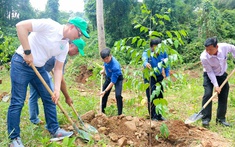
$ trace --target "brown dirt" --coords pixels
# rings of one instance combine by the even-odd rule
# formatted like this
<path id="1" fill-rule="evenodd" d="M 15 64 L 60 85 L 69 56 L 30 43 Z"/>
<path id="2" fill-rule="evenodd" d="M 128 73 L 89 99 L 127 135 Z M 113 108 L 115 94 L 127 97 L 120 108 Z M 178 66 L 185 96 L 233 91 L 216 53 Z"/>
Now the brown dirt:
<path id="1" fill-rule="evenodd" d="M 120 116 L 107 117 L 106 115 L 100 114 L 94 115 L 95 112 L 91 111 L 82 116 L 83 121 L 88 122 L 93 126 L 97 128 L 100 133 L 93 136 L 96 141 L 105 138 L 109 140 L 109 146 L 149 146 L 172 147 L 180 147 L 184 146 L 193 147 L 197 146 L 198 147 L 227 147 L 231 146 L 230 142 L 217 134 L 210 131 L 210 130 L 200 127 L 196 127 L 191 125 L 187 125 L 183 122 L 178 120 L 170 120 L 162 122 L 152 121 L 148 119 L 122 115 Z M 168 138 L 161 137 L 160 132 L 160 127 L 164 122 L 167 126 L 170 134 Z M 155 138 L 156 134 L 159 138 L 157 141 Z M 79 140 L 78 143 L 82 143 Z"/>
<path id="2" fill-rule="evenodd" d="M 90 111 L 82 116 L 83 121 L 88 123 L 98 129 L 99 133 L 93 136 L 96 141 L 101 139 L 105 139 L 109 140 L 108 146 L 148 146 L 171 147 L 180 147 L 184 146 L 193 147 L 227 147 L 232 146 L 230 141 L 224 138 L 216 133 L 214 133 L 207 129 L 201 127 L 197 127 L 192 125 L 186 125 L 183 121 L 179 120 L 168 120 L 163 122 L 151 121 L 148 119 L 122 115 L 120 116 L 107 117 L 105 114 L 97 114 L 93 111 Z M 84 83 L 88 77 L 93 73 L 84 66 L 80 69 L 82 73 L 78 76 L 77 81 L 79 83 Z M 169 137 L 167 138 L 162 137 L 160 131 L 160 127 L 162 124 L 166 124 L 169 130 Z M 186 73 L 196 78 L 201 75 L 197 72 L 187 70 Z M 84 86 L 79 86 L 79 89 L 83 91 L 83 95 L 89 95 L 91 91 L 87 90 Z M 77 140 L 77 144 L 84 144 L 79 140 Z M 129 95 L 124 91 L 123 95 Z M 155 139 L 156 135 L 158 136 L 158 140 Z M 110 102 L 115 104 L 115 100 Z M 94 146 L 99 146 L 98 144 Z M 92 89 L 91 87 L 88 89 Z"/>
<path id="3" fill-rule="evenodd" d="M 87 80 L 92 74 L 92 70 L 88 70 L 86 66 L 82 65 L 84 66 L 81 66 L 79 70 L 80 72 L 78 76 L 77 77 L 76 81 L 80 82 L 78 83 L 83 83 L 83 84 L 87 82 Z"/>

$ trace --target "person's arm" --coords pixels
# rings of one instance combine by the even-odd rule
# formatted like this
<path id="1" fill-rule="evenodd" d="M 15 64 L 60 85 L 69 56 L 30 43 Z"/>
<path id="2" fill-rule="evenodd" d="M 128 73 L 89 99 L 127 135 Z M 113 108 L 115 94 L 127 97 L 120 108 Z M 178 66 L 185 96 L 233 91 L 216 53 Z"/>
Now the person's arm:
<path id="1" fill-rule="evenodd" d="M 143 65 L 145 69 L 146 67 L 150 69 L 151 69 L 151 65 L 148 61 L 149 57 L 148 59 L 147 51 L 144 51 L 142 55 Z"/>
<path id="2" fill-rule="evenodd" d="M 53 95 L 52 99 L 55 103 L 56 104 L 57 104 L 60 96 L 60 91 L 62 78 L 62 74 L 63 64 L 64 64 L 63 62 L 59 62 L 57 59 L 54 67 L 54 97 Z"/>
<path id="3" fill-rule="evenodd" d="M 170 66 L 168 62 L 167 64 L 168 60 L 168 56 L 166 52 L 164 54 L 164 59 L 163 60 L 164 66 L 165 76 L 168 77 L 170 76 Z"/>
<path id="4" fill-rule="evenodd" d="M 102 98 L 107 91 L 108 91 L 113 87 L 114 83 L 110 82 L 110 83 L 106 88 L 105 90 L 100 93 L 100 96 L 102 96 Z"/>
<path id="5" fill-rule="evenodd" d="M 107 88 L 103 90 L 100 94 L 100 96 L 103 96 L 106 92 L 110 90 L 117 81 L 119 75 L 118 74 L 120 69 L 118 69 L 114 67 L 112 70 L 113 71 L 111 77 L 111 81 L 107 87 L 105 87 Z"/>
<path id="6" fill-rule="evenodd" d="M 16 29 L 19 40 L 24 50 L 30 50 L 31 52 L 30 44 L 29 46 L 28 36 L 31 31 L 32 33 L 32 21 L 30 20 L 25 20 L 23 21 L 22 21 L 16 24 Z M 27 55 L 23 54 L 25 55 L 23 57 L 27 64 L 29 64 L 31 66 L 33 62 L 33 58 L 32 54 Z"/>
<path id="7" fill-rule="evenodd" d="M 102 71 L 101 69 L 100 74 L 103 74 L 104 76 L 105 72 L 105 67 L 103 65 Z"/>
<path id="8" fill-rule="evenodd" d="M 202 62 L 203 67 L 205 70 L 208 76 L 211 81 L 211 82 L 214 86 L 216 92 L 219 94 L 221 90 L 219 87 L 215 74 L 212 68 L 208 63 L 206 60 L 201 60 Z"/>
<path id="9" fill-rule="evenodd" d="M 68 93 L 66 83 L 63 75 L 62 77 L 61 86 L 61 90 L 65 98 L 65 102 L 70 106 L 73 102 Z"/>

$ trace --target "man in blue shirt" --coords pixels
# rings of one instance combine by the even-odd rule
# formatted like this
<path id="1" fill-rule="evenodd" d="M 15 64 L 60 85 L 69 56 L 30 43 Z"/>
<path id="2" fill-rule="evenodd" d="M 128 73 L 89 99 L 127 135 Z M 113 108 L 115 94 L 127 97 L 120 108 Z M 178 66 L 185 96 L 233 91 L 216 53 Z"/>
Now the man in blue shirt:
<path id="1" fill-rule="evenodd" d="M 38 114 L 39 116 L 38 98 L 40 97 L 35 88 L 30 84 L 29 83 L 30 89 L 30 93 L 29 104 L 28 102 L 29 106 L 30 121 L 35 124 L 42 124 L 43 122 L 39 119 Z M 79 52 L 83 57 L 84 55 L 84 51 L 83 51 L 85 44 L 85 42 L 81 39 L 75 39 L 77 40 L 73 40 L 69 45 L 69 48 L 68 55 L 71 56 L 77 55 Z M 50 85 L 51 89 L 54 87 L 51 75 L 48 73 L 51 72 L 53 70 L 55 63 L 56 60 L 55 57 L 53 57 L 49 59 L 44 66 L 45 70 L 46 70 L 50 80 Z M 65 102 L 69 105 L 73 102 L 69 95 L 66 87 L 66 83 L 63 75 L 62 77 L 61 86 L 61 90 L 65 98 Z M 64 74 L 65 63 L 66 65 L 67 59 L 64 64 L 63 71 Z"/>
<path id="2" fill-rule="evenodd" d="M 102 112 L 105 113 L 105 110 L 108 98 L 109 95 L 114 84 L 115 86 L 115 94 L 117 105 L 118 111 L 118 115 L 120 115 L 122 114 L 123 104 L 121 93 L 122 93 L 122 89 L 123 77 L 120 64 L 119 63 L 116 59 L 116 58 L 111 55 L 110 53 L 110 49 L 108 48 L 104 49 L 100 52 L 100 55 L 104 62 L 104 66 L 102 71 L 99 73 L 104 74 L 105 72 L 106 76 L 106 79 L 104 84 L 103 85 L 102 91 L 100 94 L 101 97 L 102 95 Z"/>
<path id="3" fill-rule="evenodd" d="M 169 66 L 166 66 L 166 62 L 168 58 L 168 56 L 166 52 L 158 51 L 156 51 L 157 46 L 161 43 L 161 39 L 157 38 L 156 39 L 152 39 L 150 42 L 150 49 L 145 50 L 142 55 L 143 63 L 144 68 L 153 69 L 154 69 L 154 73 L 156 77 L 156 78 L 153 76 L 149 77 L 149 80 L 146 79 L 144 74 L 144 82 L 146 83 L 150 83 L 149 87 L 146 90 L 146 94 L 148 101 L 148 109 L 150 116 L 151 119 L 156 120 L 163 121 L 166 119 L 164 118 L 163 118 L 161 114 L 156 113 L 155 108 L 155 104 L 154 106 L 153 100 L 159 98 L 163 98 L 163 87 L 161 83 L 161 82 L 164 78 L 164 76 L 167 77 L 170 75 L 169 72 Z M 152 101 L 150 101 L 150 97 L 153 91 L 156 90 L 156 84 L 159 83 L 161 87 L 161 91 L 160 91 L 159 95 L 155 95 L 155 96 Z M 163 72 L 163 67 L 165 71 L 165 75 L 163 75 L 162 70 Z M 148 51 L 150 54 L 150 56 L 148 56 Z"/>

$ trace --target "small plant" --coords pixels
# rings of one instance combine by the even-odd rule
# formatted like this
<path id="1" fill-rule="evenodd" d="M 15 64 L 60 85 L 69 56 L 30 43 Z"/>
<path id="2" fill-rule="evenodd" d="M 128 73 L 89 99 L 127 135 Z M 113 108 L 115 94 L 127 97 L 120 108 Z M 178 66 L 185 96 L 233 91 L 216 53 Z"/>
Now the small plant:
<path id="1" fill-rule="evenodd" d="M 116 106 L 112 105 L 109 106 L 105 108 L 105 112 L 107 116 L 115 116 L 116 114 L 116 108 L 117 110 Z"/>
<path id="2" fill-rule="evenodd" d="M 169 130 L 166 124 L 164 122 L 160 127 L 160 134 L 156 135 L 155 138 L 157 141 L 159 138 L 160 137 L 164 139 L 167 139 L 169 136 Z"/>
<path id="3" fill-rule="evenodd" d="M 166 138 L 170 137 L 169 136 L 169 131 L 167 126 L 164 122 L 160 127 L 160 131 L 161 135 L 160 133 L 161 137 Z"/>
<path id="4" fill-rule="evenodd" d="M 47 147 L 76 147 L 74 141 L 75 143 L 76 137 L 72 137 L 72 138 L 65 137 L 62 142 L 63 143 L 57 142 L 52 142 L 45 146 Z M 46 144 L 43 145 L 44 147 L 45 145 Z"/>

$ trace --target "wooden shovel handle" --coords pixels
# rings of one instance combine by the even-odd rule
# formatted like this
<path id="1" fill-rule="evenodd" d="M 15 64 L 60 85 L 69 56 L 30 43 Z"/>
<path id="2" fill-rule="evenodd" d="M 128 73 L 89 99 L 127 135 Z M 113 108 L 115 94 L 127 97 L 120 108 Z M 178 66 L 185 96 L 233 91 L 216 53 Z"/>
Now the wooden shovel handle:
<path id="1" fill-rule="evenodd" d="M 70 105 L 77 117 L 79 116 L 72 103 L 71 105 Z"/>
<path id="2" fill-rule="evenodd" d="M 103 74 L 101 74 L 100 85 L 100 92 L 102 92 L 103 84 Z M 102 114 L 102 96 L 100 96 L 100 114 Z"/>
<path id="3" fill-rule="evenodd" d="M 220 86 L 219 88 L 222 89 L 223 87 L 227 82 L 230 77 L 234 74 L 235 70 L 234 68 L 233 70 L 227 77 Z M 203 109 L 205 109 L 207 105 L 211 102 L 214 97 L 217 96 L 218 93 L 216 91 L 209 100 L 203 105 Z"/>
<path id="4" fill-rule="evenodd" d="M 33 65 L 31 65 L 32 68 L 38 77 L 45 87 L 52 97 L 54 94 L 43 78 L 39 72 L 38 72 L 37 68 Z M 69 121 L 72 125 L 74 124 L 73 120 L 70 118 L 68 114 L 63 108 L 59 101 L 58 101 L 57 105 L 65 116 L 66 116 Z"/>

